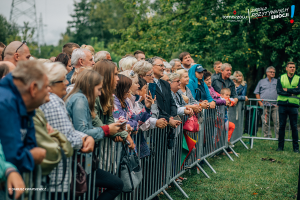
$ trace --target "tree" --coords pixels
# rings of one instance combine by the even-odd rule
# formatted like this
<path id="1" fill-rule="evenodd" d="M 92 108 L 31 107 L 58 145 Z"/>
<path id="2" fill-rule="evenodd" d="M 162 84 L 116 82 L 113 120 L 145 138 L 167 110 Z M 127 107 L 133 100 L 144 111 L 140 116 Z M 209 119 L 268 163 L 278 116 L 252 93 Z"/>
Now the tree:
<path id="1" fill-rule="evenodd" d="M 233 15 L 233 10 L 236 10 L 238 15 L 248 16 L 248 9 L 266 7 L 271 10 L 289 7 L 294 4 L 299 8 L 300 2 L 295 2 L 291 0 L 283 1 L 279 0 L 275 1 L 271 0 L 262 1 L 254 0 L 239 0 L 235 1 L 231 0 L 220 0 L 216 1 L 196 0 L 185 1 L 175 0 L 159 0 L 152 2 L 141 0 L 137 0 L 127 4 L 127 13 L 131 13 L 131 17 L 135 16 L 134 22 L 128 27 L 115 33 L 121 34 L 121 40 L 111 45 L 111 48 L 117 53 L 121 55 L 132 52 L 138 49 L 145 51 L 147 57 L 157 55 L 169 60 L 178 56 L 179 52 L 186 51 L 190 52 L 195 61 L 207 68 L 211 69 L 214 61 L 218 60 L 232 64 L 234 70 L 241 70 L 246 76 L 249 88 L 248 93 L 252 94 L 257 81 L 262 78 L 266 67 L 273 65 L 280 73 L 284 71 L 285 64 L 289 61 L 299 62 L 300 55 L 299 50 L 299 29 L 292 29 L 296 25 L 289 22 L 290 18 L 284 18 L 273 20 L 267 17 L 256 19 L 252 19 L 250 25 L 247 19 L 240 22 L 229 22 L 221 18 L 225 15 Z M 294 16 L 295 22 L 300 21 L 300 16 Z"/>
<path id="2" fill-rule="evenodd" d="M 8 22 L 4 16 L 0 14 L 0 41 L 4 43 L 4 44 L 8 44 L 16 39 L 17 39 L 18 33 L 18 29 L 15 23 L 12 23 Z"/>

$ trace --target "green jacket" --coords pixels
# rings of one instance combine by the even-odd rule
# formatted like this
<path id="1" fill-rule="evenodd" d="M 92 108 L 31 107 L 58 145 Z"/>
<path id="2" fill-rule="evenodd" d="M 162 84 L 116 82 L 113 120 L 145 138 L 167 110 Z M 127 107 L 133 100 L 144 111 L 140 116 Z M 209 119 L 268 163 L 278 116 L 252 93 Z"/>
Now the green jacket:
<path id="1" fill-rule="evenodd" d="M 5 158 L 2 147 L 1 142 L 0 143 L 0 182 L 5 181 L 7 177 L 5 175 L 7 169 L 12 168 L 15 170 L 13 171 L 17 171 L 16 167 L 12 164 L 11 163 L 6 161 Z"/>
<path id="2" fill-rule="evenodd" d="M 113 114 L 109 115 L 103 115 L 103 110 L 100 101 L 99 97 L 96 98 L 95 106 L 95 110 L 96 116 L 92 121 L 92 125 L 96 127 L 98 127 L 111 124 L 115 122 L 114 119 Z M 127 131 L 123 131 L 118 133 L 117 133 L 109 138 L 115 139 L 114 138 L 117 136 L 120 136 L 124 141 L 127 138 L 128 134 L 128 132 Z"/>

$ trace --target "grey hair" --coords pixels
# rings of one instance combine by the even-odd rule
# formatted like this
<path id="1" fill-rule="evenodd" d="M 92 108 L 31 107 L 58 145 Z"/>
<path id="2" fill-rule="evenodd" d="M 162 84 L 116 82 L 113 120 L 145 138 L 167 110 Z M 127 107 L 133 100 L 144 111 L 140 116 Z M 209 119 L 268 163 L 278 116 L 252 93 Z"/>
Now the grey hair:
<path id="1" fill-rule="evenodd" d="M 171 82 L 175 79 L 178 78 L 180 79 L 180 74 L 174 73 L 169 73 L 168 76 Z"/>
<path id="2" fill-rule="evenodd" d="M 130 70 L 134 67 L 132 66 L 137 63 L 137 59 L 135 57 L 129 56 L 125 58 L 123 59 L 125 60 L 122 60 L 120 68 L 122 71 L 129 70 Z"/>
<path id="3" fill-rule="evenodd" d="M 154 65 L 155 61 L 158 59 L 162 61 L 163 63 L 163 59 L 160 57 L 156 56 L 151 58 L 147 61 L 151 64 Z"/>
<path id="4" fill-rule="evenodd" d="M 171 69 L 173 67 L 167 62 L 163 62 L 163 63 L 165 67 L 166 68 Z"/>
<path id="5" fill-rule="evenodd" d="M 145 75 L 146 77 L 146 73 L 150 71 L 150 69 L 151 71 L 153 67 L 149 62 L 142 60 L 139 61 L 134 65 L 132 70 L 140 76 L 144 77 Z"/>
<path id="6" fill-rule="evenodd" d="M 126 70 L 119 73 L 120 74 L 121 74 L 131 79 L 132 81 L 133 82 L 131 83 L 138 82 L 138 75 L 131 70 Z"/>
<path id="7" fill-rule="evenodd" d="M 232 69 L 232 67 L 229 63 L 225 63 L 221 65 L 221 70 L 224 71 L 226 67 L 228 67 Z"/>
<path id="8" fill-rule="evenodd" d="M 173 67 L 174 67 L 176 62 L 180 62 L 181 63 L 180 59 L 174 59 L 172 60 L 171 60 L 169 64 Z"/>
<path id="9" fill-rule="evenodd" d="M 73 67 L 77 65 L 78 64 L 78 60 L 80 59 L 84 59 L 83 60 L 87 57 L 86 56 L 85 52 L 90 52 L 92 54 L 90 50 L 86 49 L 78 48 L 79 49 L 75 49 L 72 54 L 71 59 L 71 64 Z"/>
<path id="10" fill-rule="evenodd" d="M 44 83 L 44 75 L 48 74 L 47 73 L 47 70 L 44 64 L 36 60 L 31 60 L 27 61 L 19 61 L 16 67 L 12 72 L 13 79 L 14 78 L 21 80 L 25 85 L 24 91 L 21 89 L 20 93 L 24 93 L 26 89 L 30 86 L 30 84 L 34 81 L 36 82 L 39 90 L 43 87 Z"/>
<path id="11" fill-rule="evenodd" d="M 95 54 L 94 59 L 95 63 L 101 60 L 106 59 L 106 55 L 110 54 L 109 55 L 111 54 L 107 51 L 100 51 Z"/>
<path id="12" fill-rule="evenodd" d="M 269 72 L 270 69 L 273 69 L 276 73 L 276 69 L 272 66 L 269 66 L 266 70 L 266 72 Z"/>
<path id="13" fill-rule="evenodd" d="M 44 64 L 48 70 L 47 76 L 48 76 L 49 81 L 49 85 L 53 85 L 54 83 L 55 82 L 60 80 L 63 75 L 64 77 L 67 73 L 66 67 L 61 63 L 59 62 L 54 62 L 50 63 L 46 63 Z"/>

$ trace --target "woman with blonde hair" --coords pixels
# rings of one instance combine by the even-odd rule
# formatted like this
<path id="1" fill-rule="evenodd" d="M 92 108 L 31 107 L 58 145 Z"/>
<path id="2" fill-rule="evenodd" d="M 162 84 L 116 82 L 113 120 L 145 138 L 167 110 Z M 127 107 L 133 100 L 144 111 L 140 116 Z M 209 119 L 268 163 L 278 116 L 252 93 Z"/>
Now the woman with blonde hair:
<path id="1" fill-rule="evenodd" d="M 94 57 L 95 52 L 94 48 L 90 45 L 85 45 L 84 43 L 81 47 L 81 49 L 88 49 L 92 54 Z"/>
<path id="2" fill-rule="evenodd" d="M 236 91 L 238 96 L 238 100 L 241 101 L 248 101 L 248 97 L 246 96 L 247 90 L 247 85 L 245 80 L 244 82 L 244 78 L 243 75 L 241 71 L 235 71 L 233 75 L 233 76 L 237 78 L 236 82 L 235 80 Z"/>

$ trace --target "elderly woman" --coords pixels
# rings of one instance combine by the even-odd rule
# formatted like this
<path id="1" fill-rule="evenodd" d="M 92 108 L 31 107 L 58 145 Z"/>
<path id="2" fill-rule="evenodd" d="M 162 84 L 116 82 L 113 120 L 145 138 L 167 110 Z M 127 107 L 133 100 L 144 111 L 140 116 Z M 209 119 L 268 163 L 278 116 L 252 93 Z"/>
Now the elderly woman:
<path id="1" fill-rule="evenodd" d="M 171 83 L 170 85 L 171 89 L 171 93 L 174 100 L 178 109 L 177 108 L 177 113 L 178 115 L 182 115 L 186 114 L 189 115 L 193 115 L 193 111 L 192 107 L 194 107 L 191 105 L 187 105 L 185 101 L 183 100 L 182 96 L 178 92 L 180 88 L 180 75 L 176 73 L 173 73 L 168 75 Z M 197 112 L 200 111 L 200 107 L 198 111 L 197 109 Z"/>
<path id="2" fill-rule="evenodd" d="M 44 113 L 46 119 L 51 126 L 65 135 L 73 148 L 76 149 L 81 149 L 81 152 L 88 153 L 93 151 L 94 145 L 94 139 L 88 135 L 74 129 L 73 125 L 68 116 L 64 101 L 63 102 L 62 97 L 66 95 L 66 91 L 67 83 L 66 77 L 67 71 L 64 65 L 58 62 L 52 63 L 46 63 L 45 65 L 48 69 L 48 75 L 50 91 L 50 102 L 46 103 L 39 107 Z M 56 168 L 49 174 L 50 180 L 50 185 L 54 185 L 56 178 L 58 183 L 62 180 L 63 165 L 61 160 L 58 166 L 58 177 L 56 177 Z M 64 194 L 65 197 L 68 190 L 69 180 L 70 173 L 66 173 L 63 184 L 63 190 L 61 190 L 62 187 L 58 187 L 57 191 Z M 67 171 L 71 172 L 69 160 L 67 160 Z M 50 190 L 51 192 L 55 191 L 55 187 L 51 187 Z"/>
<path id="3" fill-rule="evenodd" d="M 145 79 L 147 83 L 153 83 L 154 79 L 153 70 L 152 71 L 153 66 L 149 62 L 142 60 L 140 61 L 139 61 L 133 66 L 132 70 L 137 74 L 138 74 L 139 77 Z"/>
<path id="4" fill-rule="evenodd" d="M 247 85 L 245 80 L 244 82 L 244 79 L 243 74 L 239 71 L 235 71 L 233 75 L 238 80 L 234 81 L 235 83 L 236 88 L 236 92 L 238 96 L 238 100 L 241 101 L 248 101 L 248 97 L 246 96 L 247 90 Z"/>
<path id="5" fill-rule="evenodd" d="M 201 112 L 202 108 L 201 110 L 202 107 L 206 108 L 207 104 L 203 102 L 201 105 L 201 107 L 199 106 L 199 102 L 195 100 L 190 90 L 187 86 L 189 82 L 189 78 L 188 73 L 185 69 L 180 69 L 182 70 L 178 70 L 176 73 L 180 75 L 180 90 L 179 88 L 178 93 L 187 97 L 188 99 L 187 105 L 198 105 L 193 107 L 192 107 L 194 112 L 196 113 L 200 110 Z"/>
<path id="6" fill-rule="evenodd" d="M 135 57 L 129 56 L 125 58 L 122 60 L 120 67 L 121 71 L 130 70 L 131 70 L 136 63 L 137 63 L 137 59 Z"/>

